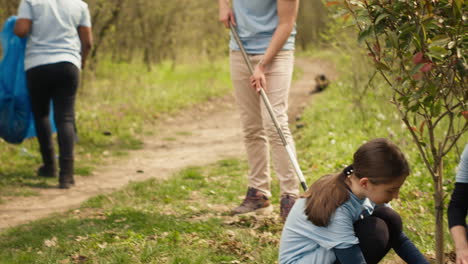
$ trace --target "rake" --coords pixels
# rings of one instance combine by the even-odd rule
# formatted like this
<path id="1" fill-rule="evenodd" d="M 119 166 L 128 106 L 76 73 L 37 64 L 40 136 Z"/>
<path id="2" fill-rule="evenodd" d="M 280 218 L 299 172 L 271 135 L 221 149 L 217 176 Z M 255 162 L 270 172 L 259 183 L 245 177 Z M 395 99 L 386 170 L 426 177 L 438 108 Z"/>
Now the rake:
<path id="1" fill-rule="evenodd" d="M 274 113 L 271 105 L 264 89 L 260 88 L 260 94 L 262 99 L 271 118 L 285 148 L 288 154 L 288 156 L 293 166 L 295 172 L 297 176 L 304 191 L 306 191 L 307 187 L 304 176 L 301 170 L 296 157 L 291 147 L 286 140 L 283 132 L 280 126 Z M 249 69 L 250 74 L 254 74 L 254 69 L 250 60 L 242 44 L 238 34 L 234 26 L 230 22 L 230 29 L 232 33 L 235 40 L 239 47 L 243 57 Z"/>

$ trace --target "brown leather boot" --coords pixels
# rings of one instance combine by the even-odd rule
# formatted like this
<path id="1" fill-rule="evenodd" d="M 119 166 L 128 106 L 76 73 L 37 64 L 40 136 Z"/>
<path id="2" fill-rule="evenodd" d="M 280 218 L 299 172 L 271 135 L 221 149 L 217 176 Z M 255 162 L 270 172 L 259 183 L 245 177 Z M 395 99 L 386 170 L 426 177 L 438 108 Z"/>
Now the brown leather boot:
<path id="1" fill-rule="evenodd" d="M 280 203 L 280 214 L 283 224 L 286 220 L 288 215 L 294 204 L 296 200 L 296 197 L 287 194 L 287 195 L 282 196 Z"/>
<path id="2" fill-rule="evenodd" d="M 254 212 L 257 214 L 268 214 L 272 212 L 272 207 L 268 198 L 262 192 L 255 188 L 249 187 L 246 196 L 241 205 L 233 209 L 231 212 L 232 215 L 249 213 Z"/>

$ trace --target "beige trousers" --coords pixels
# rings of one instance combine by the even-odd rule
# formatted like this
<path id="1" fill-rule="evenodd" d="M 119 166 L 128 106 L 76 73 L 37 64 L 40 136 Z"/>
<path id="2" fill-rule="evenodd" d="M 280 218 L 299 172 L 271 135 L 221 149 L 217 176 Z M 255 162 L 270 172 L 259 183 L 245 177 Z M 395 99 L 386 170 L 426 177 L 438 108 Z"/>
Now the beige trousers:
<path id="1" fill-rule="evenodd" d="M 248 179 L 248 185 L 263 192 L 269 197 L 271 196 L 270 158 L 270 150 L 274 168 L 280 183 L 280 191 L 282 196 L 287 194 L 297 196 L 299 192 L 297 178 L 286 151 L 268 112 L 259 94 L 251 87 L 249 79 L 251 75 L 240 51 L 230 51 L 230 59 L 231 77 L 235 91 L 236 100 L 239 108 L 247 156 L 250 169 Z M 267 87 L 266 92 L 280 126 L 288 143 L 294 150 L 294 142 L 288 124 L 287 110 L 288 106 L 288 98 L 292 77 L 294 61 L 294 51 L 280 51 L 272 63 L 265 68 Z M 264 55 L 249 55 L 252 65 L 256 65 Z"/>

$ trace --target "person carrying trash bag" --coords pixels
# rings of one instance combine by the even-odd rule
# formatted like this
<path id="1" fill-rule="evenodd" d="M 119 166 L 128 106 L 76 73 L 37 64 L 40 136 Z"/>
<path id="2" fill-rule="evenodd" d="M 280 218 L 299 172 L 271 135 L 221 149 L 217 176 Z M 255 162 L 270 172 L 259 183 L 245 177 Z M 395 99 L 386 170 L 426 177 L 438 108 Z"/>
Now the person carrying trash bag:
<path id="1" fill-rule="evenodd" d="M 0 63 L 0 138 L 3 138 L 7 143 L 16 144 L 20 144 L 26 139 L 36 137 L 33 115 L 31 109 L 30 98 L 29 93 L 27 88 L 26 75 L 24 68 L 24 58 L 27 38 L 20 38 L 14 34 L 14 29 L 17 18 L 16 16 L 11 16 L 6 20 L 0 35 L 3 52 L 3 57 Z M 56 130 L 54 119 L 50 119 L 52 130 L 55 134 Z M 53 110 L 51 106 L 51 116 L 53 116 Z"/>
<path id="2" fill-rule="evenodd" d="M 255 67 L 253 75 L 251 75 L 243 59 L 240 48 L 231 35 L 230 50 L 230 59 L 231 77 L 235 91 L 236 100 L 240 110 L 242 126 L 250 171 L 248 177 L 248 188 L 246 196 L 240 206 L 232 210 L 231 214 L 240 214 L 252 212 L 259 213 L 271 213 L 270 171 L 269 167 L 270 147 L 274 167 L 279 179 L 281 196 L 280 213 L 283 220 L 285 220 L 299 192 L 298 181 L 294 173 L 294 169 L 288 158 L 288 154 L 265 107 L 261 102 L 259 94 L 260 88 L 264 88 L 286 140 L 293 147 L 294 142 L 288 126 L 288 118 L 287 114 L 289 89 L 291 84 L 294 62 L 295 24 L 298 8 L 299 0 L 264 0 L 260 1 L 242 0 L 233 0 L 232 9 L 229 0 L 219 0 L 219 20 L 228 29 L 231 23 L 236 29 L 249 58 Z"/>
<path id="3" fill-rule="evenodd" d="M 56 0 L 21 0 L 18 12 L 18 18 L 15 25 L 14 33 L 21 38 L 28 36 L 25 58 L 25 68 L 33 115 L 42 158 L 43 164 L 38 170 L 38 176 L 49 177 L 56 177 L 57 169 L 49 119 L 49 109 L 51 99 L 53 104 L 59 149 L 59 188 L 66 189 L 71 187 L 74 183 L 74 150 L 75 130 L 74 126 L 75 112 L 75 99 L 80 77 L 80 69 L 84 68 L 87 56 L 92 46 L 92 36 L 90 15 L 87 4 L 81 0 L 60 1 Z"/>

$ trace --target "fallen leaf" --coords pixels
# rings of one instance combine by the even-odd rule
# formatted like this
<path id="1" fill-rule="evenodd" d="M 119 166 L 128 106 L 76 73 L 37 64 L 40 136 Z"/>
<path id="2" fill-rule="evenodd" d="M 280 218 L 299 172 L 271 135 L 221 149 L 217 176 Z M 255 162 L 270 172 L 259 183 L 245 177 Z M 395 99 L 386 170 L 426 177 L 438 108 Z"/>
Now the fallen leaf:
<path id="1" fill-rule="evenodd" d="M 101 244 L 98 243 L 97 246 L 102 249 L 105 249 L 107 246 L 107 242 L 105 242 Z"/>
<path id="2" fill-rule="evenodd" d="M 88 239 L 88 236 L 77 236 L 75 239 L 75 241 L 79 241 L 77 242 L 83 241 Z"/>
<path id="3" fill-rule="evenodd" d="M 76 263 L 81 263 L 85 262 L 88 258 L 88 257 L 82 255 L 76 254 L 74 255 L 71 256 L 71 257 L 75 264 Z"/>
<path id="4" fill-rule="evenodd" d="M 57 239 L 58 238 L 54 237 L 49 240 L 48 239 L 44 240 L 44 246 L 51 248 L 49 247 L 55 247 L 57 244 Z"/>

